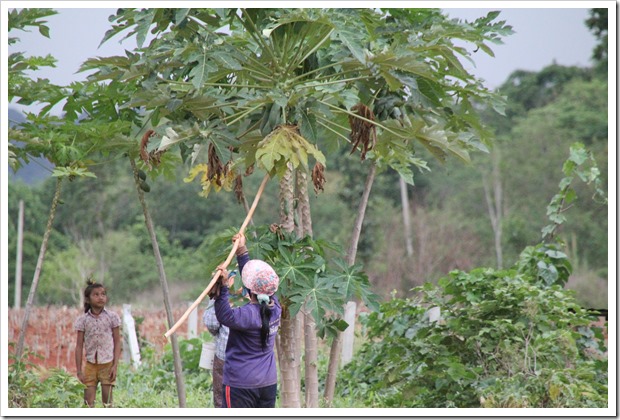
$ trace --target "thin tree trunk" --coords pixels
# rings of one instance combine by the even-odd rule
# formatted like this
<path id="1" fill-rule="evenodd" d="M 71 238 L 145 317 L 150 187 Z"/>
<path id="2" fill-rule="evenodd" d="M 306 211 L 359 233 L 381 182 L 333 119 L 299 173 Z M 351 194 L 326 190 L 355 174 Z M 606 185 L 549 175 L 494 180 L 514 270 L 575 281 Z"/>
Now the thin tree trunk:
<path id="1" fill-rule="evenodd" d="M 303 317 L 305 353 L 305 408 L 319 408 L 319 403 L 318 362 L 318 341 L 316 331 L 316 322 L 311 312 L 306 309 L 304 304 Z M 302 170 L 297 170 L 296 175 L 298 220 L 301 228 L 299 237 L 312 236 L 313 233 L 310 206 L 309 202 L 307 173 Z"/>
<path id="2" fill-rule="evenodd" d="M 297 349 L 297 323 L 295 318 L 291 318 L 285 304 L 283 310 L 277 346 L 281 383 L 281 405 L 285 408 L 301 408 L 301 395 L 299 375 L 300 359 L 300 355 Z M 294 222 L 294 210 L 293 206 L 294 194 L 293 172 L 290 165 L 280 181 L 279 199 L 280 205 L 280 224 L 282 229 L 287 232 L 291 232 L 295 229 Z M 282 302 L 286 301 L 283 297 Z"/>
<path id="3" fill-rule="evenodd" d="M 408 196 L 407 185 L 405 181 L 401 175 L 399 181 L 401 196 L 402 209 L 403 219 L 403 224 L 407 256 L 412 258 L 413 254 L 413 244 L 411 232 L 410 215 L 409 200 Z"/>
<path id="4" fill-rule="evenodd" d="M 19 204 L 18 222 L 17 239 L 16 260 L 15 277 L 15 292 L 14 309 L 21 309 L 22 277 L 23 244 L 24 209 L 24 201 L 20 199 Z"/>
<path id="5" fill-rule="evenodd" d="M 361 235 L 361 231 L 366 209 L 367 207 L 370 193 L 376 172 L 376 166 L 374 162 L 371 162 L 364 189 L 358 208 L 358 213 L 355 220 L 350 244 L 347 254 L 347 263 L 352 266 L 355 262 L 359 239 Z"/>
<path id="6" fill-rule="evenodd" d="M 140 186 L 140 179 L 138 175 L 138 170 L 133 159 L 129 158 L 133 173 L 136 187 L 145 218 L 145 222 L 151 241 L 158 271 L 163 294 L 163 298 L 169 327 L 175 324 L 169 300 L 169 293 L 167 281 L 162 258 L 160 252 L 156 235 L 151 217 L 144 197 L 144 193 Z M 182 408 L 186 407 L 186 396 L 183 378 L 183 372 L 176 332 L 170 336 L 172 346 L 173 360 L 179 405 Z"/>
<path id="7" fill-rule="evenodd" d="M 311 313 L 307 309 L 304 313 L 304 332 L 305 354 L 305 404 L 306 408 L 319 408 L 319 394 L 318 371 L 318 343 L 316 331 L 316 323 Z"/>
<path id="8" fill-rule="evenodd" d="M 17 361 L 20 361 L 23 354 L 25 335 L 34 299 L 47 249 L 47 245 L 51 231 L 60 195 L 63 178 L 58 177 L 56 182 L 55 193 L 51 205 L 48 219 L 36 266 L 25 309 L 24 316 L 19 334 L 15 357 Z"/>
<path id="9" fill-rule="evenodd" d="M 358 208 L 358 212 L 354 223 L 352 235 L 347 255 L 347 264 L 351 267 L 355 262 L 358 244 L 366 209 L 367 207 L 370 193 L 376 172 L 376 166 L 374 162 L 371 162 L 364 189 Z M 330 352 L 330 356 L 326 381 L 324 397 L 327 405 L 331 406 L 333 400 L 340 356 L 342 349 L 342 333 L 338 333 L 333 340 Z"/>
<path id="10" fill-rule="evenodd" d="M 494 235 L 494 242 L 496 257 L 497 267 L 501 269 L 503 265 L 502 238 L 502 219 L 503 213 L 502 209 L 503 193 L 499 168 L 499 151 L 495 148 L 492 154 L 492 172 L 491 176 L 493 185 L 493 190 L 492 195 L 488 184 L 487 175 L 483 173 L 482 178 L 483 186 L 489 215 Z"/>

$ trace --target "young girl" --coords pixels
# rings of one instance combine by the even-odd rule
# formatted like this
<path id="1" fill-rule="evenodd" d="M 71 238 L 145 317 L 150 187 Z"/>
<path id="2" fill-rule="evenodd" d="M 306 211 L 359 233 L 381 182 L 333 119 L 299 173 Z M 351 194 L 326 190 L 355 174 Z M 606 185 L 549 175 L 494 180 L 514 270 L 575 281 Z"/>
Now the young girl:
<path id="1" fill-rule="evenodd" d="M 94 407 L 94 403 L 98 384 L 101 383 L 102 401 L 105 407 L 112 407 L 112 388 L 115 383 L 118 363 L 120 356 L 121 347 L 119 327 L 121 322 L 119 317 L 116 313 L 106 310 L 107 297 L 106 290 L 102 285 L 89 278 L 84 294 L 84 307 L 85 313 L 78 317 L 73 327 L 77 332 L 77 341 L 75 353 L 75 358 L 78 378 L 86 387 L 84 398 L 85 403 L 90 407 Z M 86 365 L 82 367 L 82 358 L 85 347 Z"/>
<path id="2" fill-rule="evenodd" d="M 234 280 L 227 279 L 226 267 L 217 267 L 222 269 L 220 294 L 215 299 L 215 310 L 217 318 L 221 324 L 229 327 L 229 335 L 226 349 L 223 379 L 223 403 L 225 408 L 246 408 L 250 407 L 275 408 L 277 389 L 277 374 L 274 350 L 275 338 L 280 324 L 281 306 L 275 294 L 279 284 L 279 278 L 271 266 L 260 260 L 250 260 L 243 235 L 238 234 L 233 237 L 233 241 L 239 239 L 239 246 L 237 250 L 237 259 L 244 287 L 250 296 L 250 302 L 244 306 L 233 308 L 229 305 L 229 288 Z"/>

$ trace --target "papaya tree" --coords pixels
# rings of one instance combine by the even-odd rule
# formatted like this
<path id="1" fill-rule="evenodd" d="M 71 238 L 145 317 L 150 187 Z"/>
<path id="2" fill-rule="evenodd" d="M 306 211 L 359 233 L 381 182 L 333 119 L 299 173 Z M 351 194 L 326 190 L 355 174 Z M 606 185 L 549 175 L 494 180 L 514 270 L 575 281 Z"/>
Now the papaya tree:
<path id="1" fill-rule="evenodd" d="M 23 350 L 24 334 L 37 286 L 54 217 L 60 198 L 60 188 L 64 179 L 71 181 L 78 177 L 96 177 L 89 167 L 127 156 L 137 179 L 136 183 L 152 242 L 164 293 L 164 301 L 169 302 L 163 267 L 150 217 L 141 194 L 147 185 L 142 179 L 138 179 L 134 160 L 140 156 L 140 142 L 135 138 L 143 125 L 144 113 L 137 109 L 119 109 L 119 105 L 125 102 L 131 93 L 132 86 L 118 82 L 99 83 L 101 79 L 95 75 L 85 82 L 75 82 L 69 87 L 56 86 L 45 80 L 38 80 L 34 83 L 24 74 L 24 70 L 34 70 L 41 65 L 53 65 L 55 60 L 50 56 L 43 58 L 26 58 L 20 53 L 13 53 L 10 58 L 10 99 L 16 98 L 18 103 L 42 105 L 41 112 L 28 114 L 25 122 L 11 129 L 10 136 L 15 145 L 11 144 L 10 162 L 15 170 L 31 157 L 44 156 L 55 166 L 51 175 L 57 177 L 56 189 L 34 277 L 26 305 L 26 310 L 16 350 L 16 357 L 20 357 Z M 23 9 L 10 12 L 11 27 L 38 26 L 41 33 L 47 36 L 50 31 L 37 19 L 57 13 L 49 9 Z M 176 381 L 180 407 L 185 406 L 185 396 L 180 355 L 176 335 L 172 340 Z M 56 106 L 61 107 L 63 116 L 55 116 L 50 113 Z M 174 166 L 163 164 L 154 175 Z M 168 303 L 166 307 L 170 323 L 173 317 Z"/>
<path id="2" fill-rule="evenodd" d="M 314 187 L 321 184 L 327 164 L 323 150 L 346 149 L 359 150 L 362 159 L 370 159 L 377 173 L 390 168 L 399 172 L 408 183 L 413 183 L 413 169 L 428 167 L 425 161 L 414 156 L 417 145 L 427 148 L 442 163 L 451 155 L 468 162 L 470 151 L 486 150 L 491 136 L 481 123 L 475 107 L 481 103 L 499 108 L 502 101 L 462 67 L 460 58 L 471 59 L 472 52 L 453 43 L 456 38 L 470 43 L 471 47 L 492 54 L 488 43 L 496 43 L 512 30 L 502 22 L 495 22 L 497 11 L 470 23 L 451 20 L 435 9 L 118 9 L 104 41 L 126 31 L 125 37 L 136 37 L 139 49 L 124 56 L 95 59 L 89 63 L 102 77 L 139 86 L 123 108 L 144 110 L 149 116 L 149 126 L 162 140 L 151 151 L 178 150 L 183 161 L 192 166 L 188 180 L 201 174 L 202 196 L 213 190 L 232 189 L 256 166 L 280 181 L 280 227 L 286 234 L 295 230 L 295 174 L 312 172 Z M 302 308 L 290 299 L 305 278 L 282 277 L 291 284 L 279 293 L 285 309 L 280 334 L 279 356 L 282 384 L 282 406 L 300 406 L 299 357 L 291 340 L 296 340 L 295 310 Z M 315 318 L 317 330 L 323 330 L 322 319 Z M 351 269 L 349 264 L 343 265 L 343 273 Z"/>
<path id="3" fill-rule="evenodd" d="M 28 295 L 15 353 L 16 360 L 20 360 L 24 350 L 25 334 L 44 262 L 56 212 L 61 199 L 62 184 L 67 180 L 72 181 L 79 177 L 95 177 L 87 168 L 88 155 L 99 147 L 99 139 L 90 137 L 91 130 L 115 131 L 116 127 L 97 125 L 76 126 L 73 121 L 66 121 L 49 113 L 52 109 L 66 94 L 66 88 L 52 84 L 48 79 L 31 80 L 27 73 L 46 66 L 53 66 L 56 60 L 50 55 L 43 57 L 26 56 L 21 52 L 12 52 L 8 58 L 8 101 L 26 105 L 37 105 L 41 110 L 28 113 L 24 122 L 9 128 L 8 161 L 13 170 L 17 171 L 32 158 L 44 157 L 53 164 L 52 176 L 56 178 L 55 189 L 33 277 Z M 16 31 L 36 27 L 41 35 L 49 37 L 49 29 L 43 19 L 56 13 L 50 9 L 14 9 L 9 12 L 8 26 L 9 34 L 13 35 Z M 19 38 L 10 36 L 8 45 L 13 46 L 19 42 Z"/>

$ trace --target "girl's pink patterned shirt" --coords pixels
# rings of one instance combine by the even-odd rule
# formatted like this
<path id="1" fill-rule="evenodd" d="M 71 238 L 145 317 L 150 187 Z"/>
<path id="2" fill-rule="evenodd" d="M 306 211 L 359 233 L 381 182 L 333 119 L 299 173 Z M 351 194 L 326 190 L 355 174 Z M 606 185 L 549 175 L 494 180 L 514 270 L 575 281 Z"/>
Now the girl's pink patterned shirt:
<path id="1" fill-rule="evenodd" d="M 113 361 L 114 355 L 113 329 L 119 327 L 121 323 L 119 316 L 115 313 L 105 309 L 97 316 L 92 314 L 90 310 L 76 319 L 74 326 L 74 330 L 84 332 L 84 343 L 87 361 L 91 363 L 103 364 Z"/>

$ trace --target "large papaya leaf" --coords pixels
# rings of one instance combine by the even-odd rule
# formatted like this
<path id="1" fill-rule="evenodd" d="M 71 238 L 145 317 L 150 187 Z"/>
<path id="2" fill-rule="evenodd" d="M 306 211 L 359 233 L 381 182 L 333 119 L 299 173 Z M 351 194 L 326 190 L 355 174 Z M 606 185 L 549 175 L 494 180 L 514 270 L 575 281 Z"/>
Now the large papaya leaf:
<path id="1" fill-rule="evenodd" d="M 364 53 L 364 45 L 366 41 L 362 32 L 355 30 L 355 27 L 351 27 L 347 25 L 342 26 L 337 28 L 334 34 L 335 38 L 339 40 L 350 52 L 356 60 L 360 63 L 366 64 L 366 56 Z"/>
<path id="2" fill-rule="evenodd" d="M 309 105 L 308 107 L 305 102 L 301 107 L 298 107 L 297 112 L 297 120 L 300 121 L 300 131 L 303 137 L 307 139 L 312 142 L 316 142 L 318 139 L 317 127 L 316 122 L 316 116 L 308 111 Z"/>
<path id="3" fill-rule="evenodd" d="M 334 28 L 333 24 L 326 19 L 318 20 L 313 20 L 301 15 L 280 19 L 271 26 L 269 26 L 262 31 L 263 35 L 270 39 L 280 61 L 280 66 L 283 68 L 292 69 L 296 68 L 313 53 L 330 41 L 330 36 Z"/>
<path id="4" fill-rule="evenodd" d="M 426 161 L 415 157 L 415 151 L 411 143 L 415 138 L 415 133 L 422 127 L 423 123 L 419 120 L 414 120 L 412 127 L 403 128 L 396 120 L 391 119 L 382 122 L 382 126 L 389 127 L 389 130 L 379 130 L 377 137 L 377 143 L 372 152 L 377 158 L 377 163 L 381 165 L 386 165 L 397 171 L 407 183 L 414 186 L 412 166 L 422 170 L 430 170 Z"/>
<path id="5" fill-rule="evenodd" d="M 335 323 L 328 315 L 336 314 L 342 315 L 344 310 L 345 300 L 343 294 L 339 292 L 333 278 L 331 277 L 326 277 L 317 274 L 307 277 L 295 286 L 294 293 L 288 297 L 292 303 L 290 307 L 291 313 L 296 313 L 303 305 L 312 314 L 313 318 L 317 324 L 317 332 L 320 338 L 324 337 L 327 327 L 335 327 L 343 331 L 347 326 L 346 322 Z"/>
<path id="6" fill-rule="evenodd" d="M 183 107 L 200 119 L 207 120 L 211 118 L 214 115 L 218 108 L 215 106 L 218 98 L 208 95 L 196 95 L 189 98 L 185 98 L 183 103 Z"/>
<path id="7" fill-rule="evenodd" d="M 447 154 L 449 153 L 459 158 L 465 162 L 470 164 L 470 159 L 468 151 L 457 142 L 448 140 L 448 133 L 440 127 L 435 125 L 430 127 L 424 126 L 417 132 L 415 138 L 421 143 L 436 157 L 441 161 L 445 161 Z"/>
<path id="8" fill-rule="evenodd" d="M 349 266 L 343 259 L 337 259 L 333 262 L 338 266 L 336 270 L 330 273 L 329 277 L 329 281 L 343 298 L 345 302 L 356 298 L 362 300 L 371 310 L 379 311 L 378 296 L 372 292 L 370 283 L 367 275 L 363 272 L 360 264 Z"/>
<path id="9" fill-rule="evenodd" d="M 369 60 L 374 64 L 378 66 L 380 73 L 389 84 L 392 90 L 398 90 L 402 85 L 402 81 L 393 73 L 396 70 L 433 80 L 433 74 L 431 66 L 424 61 L 424 57 L 418 54 L 412 53 L 406 53 L 398 54 L 393 51 L 385 51 L 375 55 Z"/>
<path id="10" fill-rule="evenodd" d="M 277 258 L 273 261 L 274 267 L 280 278 L 279 295 L 290 298 L 292 293 L 296 293 L 299 286 L 303 284 L 307 284 L 316 271 L 320 261 L 316 259 L 310 259 L 305 255 L 294 248 L 292 249 L 281 244 L 278 248 L 278 253 Z M 295 315 L 303 303 L 298 298 L 289 309 L 291 316 Z"/>
<path id="11" fill-rule="evenodd" d="M 189 77 L 193 85 L 197 89 L 199 89 L 207 78 L 208 74 L 211 70 L 217 70 L 217 67 L 210 63 L 206 55 L 206 51 L 201 52 L 203 53 L 197 55 L 197 64 L 190 70 Z"/>
<path id="12" fill-rule="evenodd" d="M 269 173 L 281 176 L 287 168 L 288 163 L 292 164 L 293 168 L 297 168 L 301 164 L 307 171 L 308 165 L 308 156 L 311 155 L 321 164 L 325 165 L 325 157 L 314 145 L 310 143 L 299 134 L 296 126 L 281 125 L 264 138 L 258 145 L 256 153 L 256 161 Z"/>

